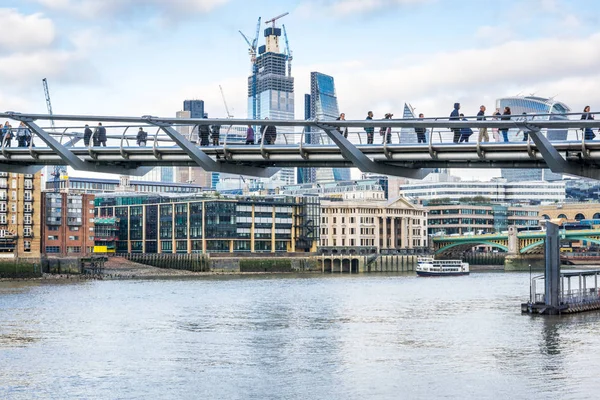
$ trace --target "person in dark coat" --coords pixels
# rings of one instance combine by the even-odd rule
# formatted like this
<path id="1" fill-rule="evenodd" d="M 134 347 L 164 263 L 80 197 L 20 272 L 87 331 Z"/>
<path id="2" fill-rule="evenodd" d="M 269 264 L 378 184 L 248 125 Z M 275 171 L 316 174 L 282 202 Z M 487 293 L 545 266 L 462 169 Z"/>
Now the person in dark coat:
<path id="1" fill-rule="evenodd" d="M 460 116 L 459 111 L 460 107 L 460 103 L 454 103 L 454 108 L 450 115 L 449 121 L 450 120 L 452 121 L 456 121 L 460 120 Z M 453 133 L 453 141 L 454 143 L 458 143 L 461 135 L 461 128 L 457 127 L 451 129 Z"/>
<path id="2" fill-rule="evenodd" d="M 27 145 L 27 136 L 28 130 L 24 122 L 21 122 L 18 128 L 17 129 L 17 135 L 16 133 L 18 143 L 18 147 L 26 147 Z"/>
<path id="3" fill-rule="evenodd" d="M 101 146 L 106 147 L 106 143 L 107 139 L 106 128 L 101 124 L 103 123 L 98 123 L 98 126 L 95 131 L 93 137 L 95 146 Z"/>
<path id="4" fill-rule="evenodd" d="M 473 130 L 471 128 L 467 127 L 462 127 L 464 128 L 460 128 L 460 137 L 459 142 L 467 142 L 468 144 L 470 136 L 473 134 Z M 468 120 L 464 117 L 464 113 L 459 115 L 461 119 L 461 120 L 466 121 Z"/>
<path id="5" fill-rule="evenodd" d="M 382 140 L 382 144 L 391 144 L 391 127 L 382 127 L 380 130 L 382 136 L 383 136 Z M 392 113 L 386 113 L 385 115 L 385 119 L 390 119 L 394 116 L 393 115 Z"/>
<path id="6" fill-rule="evenodd" d="M 367 134 L 367 144 L 373 144 L 374 136 L 374 127 L 370 126 L 372 127 L 364 127 L 364 129 Z M 373 112 L 371 111 L 369 111 L 367 116 L 366 119 L 367 120 L 372 120 L 373 118 Z"/>
<path id="7" fill-rule="evenodd" d="M 84 142 L 84 144 L 87 148 L 89 146 L 90 140 L 92 136 L 92 130 L 90 129 L 88 124 L 85 125 L 85 126 L 83 138 Z"/>
<path id="8" fill-rule="evenodd" d="M 144 131 L 142 127 L 140 127 L 138 132 L 136 136 L 136 141 L 139 147 L 145 147 L 147 142 L 147 132 Z"/>
<path id="9" fill-rule="evenodd" d="M 510 120 L 511 118 L 511 111 L 510 107 L 506 106 L 502 115 L 501 120 L 505 121 L 506 120 Z M 508 128 L 501 128 L 503 129 L 499 129 L 499 131 L 502 135 L 504 143 L 505 142 L 509 142 L 508 135 Z"/>
<path id="10" fill-rule="evenodd" d="M 267 126 L 265 132 L 265 136 L 267 139 L 267 144 L 274 145 L 276 141 L 277 133 L 276 126 L 272 125 L 268 125 L 270 126 Z"/>
<path id="11" fill-rule="evenodd" d="M 221 129 L 220 125 L 212 125 L 211 128 L 212 145 L 214 146 L 218 146 L 219 145 L 220 127 Z"/>
<path id="12" fill-rule="evenodd" d="M 417 135 L 417 142 L 420 143 L 426 143 L 426 128 L 424 127 L 417 127 L 413 129 L 415 130 L 415 132 Z M 424 115 L 425 114 L 421 113 L 419 115 L 419 119 L 423 121 Z"/>
<path id="13" fill-rule="evenodd" d="M 478 141 L 481 142 L 489 142 L 489 137 L 487 127 L 483 127 L 479 128 L 479 136 Z M 486 108 L 483 104 L 482 106 L 481 104 L 479 112 L 477 114 L 477 120 L 480 121 L 485 121 L 486 119 L 485 114 Z"/>
<path id="14" fill-rule="evenodd" d="M 200 146 L 209 146 L 209 141 L 210 129 L 209 125 L 201 125 L 199 126 Z M 206 116 L 203 117 L 206 118 Z"/>
<path id="15" fill-rule="evenodd" d="M 586 106 L 583 111 L 584 111 L 581 117 L 581 120 L 594 120 L 594 116 L 590 111 L 590 106 Z M 592 128 L 588 127 L 587 126 L 584 130 L 584 139 L 587 140 L 592 140 L 597 136 L 593 133 Z"/>

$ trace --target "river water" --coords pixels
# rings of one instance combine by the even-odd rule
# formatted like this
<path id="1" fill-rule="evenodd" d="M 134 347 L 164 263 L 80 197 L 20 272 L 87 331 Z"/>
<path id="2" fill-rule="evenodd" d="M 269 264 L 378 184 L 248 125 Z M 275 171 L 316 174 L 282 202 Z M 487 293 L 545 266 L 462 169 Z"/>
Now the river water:
<path id="1" fill-rule="evenodd" d="M 456 278 L 417 278 L 412 274 L 395 275 L 219 276 L 191 279 L 34 283 L 0 282 L 0 399 L 348 399 L 449 398 L 472 399 L 566 399 L 596 398 L 600 390 L 600 312 L 564 317 L 533 317 L 520 314 L 520 303 L 527 299 L 529 273 L 482 272 Z"/>

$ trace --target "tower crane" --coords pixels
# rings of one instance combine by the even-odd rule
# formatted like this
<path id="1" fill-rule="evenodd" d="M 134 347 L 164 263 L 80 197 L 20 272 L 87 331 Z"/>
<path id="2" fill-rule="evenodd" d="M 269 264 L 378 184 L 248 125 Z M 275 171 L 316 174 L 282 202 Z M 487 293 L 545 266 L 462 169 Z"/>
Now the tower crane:
<path id="1" fill-rule="evenodd" d="M 288 76 L 292 77 L 291 76 L 291 63 L 293 59 L 292 52 L 290 49 L 286 30 L 285 25 L 282 25 L 284 38 L 285 42 L 285 51 L 286 59 L 288 63 Z"/>
<path id="2" fill-rule="evenodd" d="M 272 24 L 272 28 L 275 29 L 275 21 L 276 21 L 281 18 L 288 15 L 289 13 L 290 12 L 286 12 L 273 18 L 265 22 L 265 24 L 273 23 Z"/>
<path id="3" fill-rule="evenodd" d="M 54 191 L 59 192 L 60 178 L 62 175 L 66 175 L 66 167 L 62 166 L 55 166 L 54 170 L 51 174 L 54 178 Z M 48 85 L 47 79 L 43 77 L 42 81 L 48 113 L 52 117 L 53 113 Z M 52 129 L 54 132 L 55 124 L 53 119 L 50 119 Z"/>
<path id="4" fill-rule="evenodd" d="M 224 92 L 221 85 L 219 85 L 219 87 L 224 104 L 226 111 L 227 115 L 227 119 L 228 117 L 230 119 L 234 117 L 230 112 L 226 99 L 224 95 Z"/>
<path id="5" fill-rule="evenodd" d="M 261 22 L 261 17 L 259 17 L 256 28 L 256 32 L 253 40 L 251 42 L 240 30 L 239 32 L 244 39 L 248 45 L 248 53 L 250 56 L 251 62 L 252 82 L 251 86 L 252 108 L 252 118 L 256 120 L 258 116 L 257 103 L 257 76 L 258 72 L 257 59 L 257 48 L 260 30 Z"/>

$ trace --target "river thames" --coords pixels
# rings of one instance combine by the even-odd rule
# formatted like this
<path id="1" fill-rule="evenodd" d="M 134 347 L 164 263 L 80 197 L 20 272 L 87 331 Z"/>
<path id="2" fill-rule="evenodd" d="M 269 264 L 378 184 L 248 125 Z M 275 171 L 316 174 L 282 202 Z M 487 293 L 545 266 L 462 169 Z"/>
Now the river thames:
<path id="1" fill-rule="evenodd" d="M 527 300 L 529 273 L 482 272 L 455 278 L 416 278 L 414 274 L 341 276 L 321 275 L 216 276 L 189 279 L 76 282 L 0 282 L 0 398 L 7 399 L 395 399 L 399 398 L 522 399 L 577 399 L 597 397 L 600 390 L 600 312 L 563 317 L 533 317 L 520 314 L 520 303 Z"/>

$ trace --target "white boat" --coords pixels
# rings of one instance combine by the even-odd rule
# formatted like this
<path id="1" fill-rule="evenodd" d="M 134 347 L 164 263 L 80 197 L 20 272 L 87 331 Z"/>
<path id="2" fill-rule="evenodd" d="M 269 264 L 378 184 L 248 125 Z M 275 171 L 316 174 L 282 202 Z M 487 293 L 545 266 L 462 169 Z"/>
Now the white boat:
<path id="1" fill-rule="evenodd" d="M 460 260 L 436 260 L 431 257 L 421 257 L 417 259 L 416 272 L 418 276 L 452 276 L 467 275 L 470 273 L 469 268 L 469 264 Z"/>

